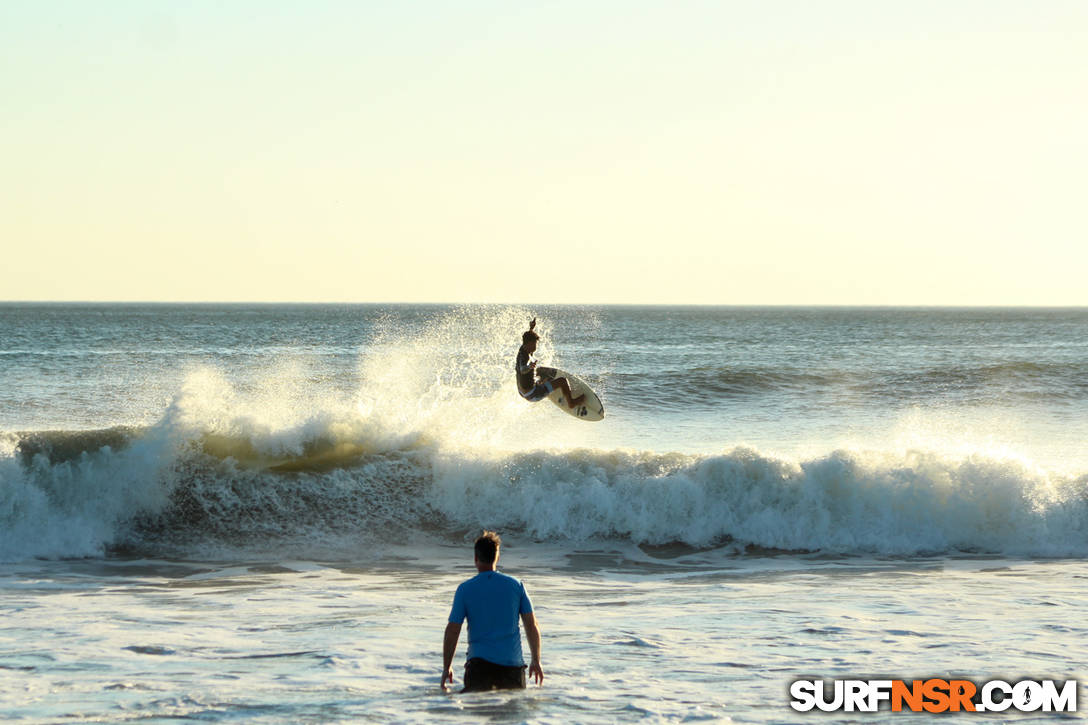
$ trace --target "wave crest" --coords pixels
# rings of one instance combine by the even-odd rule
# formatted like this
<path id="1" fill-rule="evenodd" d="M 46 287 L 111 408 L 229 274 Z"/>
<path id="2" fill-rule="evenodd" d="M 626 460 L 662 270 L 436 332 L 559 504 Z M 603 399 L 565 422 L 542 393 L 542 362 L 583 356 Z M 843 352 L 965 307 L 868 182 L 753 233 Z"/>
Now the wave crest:
<path id="1" fill-rule="evenodd" d="M 472 524 L 515 527 L 543 539 L 612 536 L 655 545 L 675 541 L 701 546 L 727 540 L 785 550 L 914 555 L 954 551 L 1061 556 L 1088 553 L 1088 477 L 1059 479 L 1018 462 L 977 457 L 956 460 L 919 450 L 899 455 L 842 451 L 801 463 L 773 459 L 748 448 L 717 456 L 691 456 L 582 451 L 560 454 L 530 454 L 510 461 L 439 464 L 435 482 L 436 502 L 447 515 Z"/>
<path id="2" fill-rule="evenodd" d="M 303 444 L 301 457 L 256 464 L 234 454 L 257 449 L 253 441 L 234 438 L 224 450 L 216 438 L 172 439 L 153 428 L 132 433 L 124 445 L 50 459 L 39 435 L 39 452 L 27 459 L 28 448 L 10 444 L 0 462 L 1 558 L 94 556 L 119 546 L 150 555 L 200 550 L 201 545 L 275 547 L 288 540 L 320 543 L 333 535 L 356 543 L 370 540 L 376 531 L 460 536 L 470 528 L 496 528 L 542 540 L 575 542 L 611 538 L 652 545 L 679 542 L 699 547 L 730 542 L 780 550 L 908 556 L 958 552 L 1080 557 L 1088 553 L 1088 476 L 1058 476 L 1017 460 L 970 456 L 958 459 L 923 450 L 898 453 L 839 451 L 801 462 L 778 459 L 744 447 L 719 455 L 666 454 L 617 450 L 577 449 L 506 454 L 485 450 L 448 449 L 434 443 L 379 451 L 372 440 L 347 441 L 328 431 Z"/>

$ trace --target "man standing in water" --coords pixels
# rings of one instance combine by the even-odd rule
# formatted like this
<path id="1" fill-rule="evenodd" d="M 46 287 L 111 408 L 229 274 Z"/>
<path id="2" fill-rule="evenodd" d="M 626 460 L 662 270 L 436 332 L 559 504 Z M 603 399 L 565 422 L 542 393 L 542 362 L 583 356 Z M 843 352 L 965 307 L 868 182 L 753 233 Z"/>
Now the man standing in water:
<path id="1" fill-rule="evenodd" d="M 532 656 L 529 673 L 539 685 L 544 679 L 540 663 L 541 635 L 530 600 L 521 581 L 496 571 L 501 540 L 497 532 L 485 531 L 475 540 L 475 563 L 478 574 L 457 587 L 444 638 L 442 688 L 453 682 L 452 663 L 463 623 L 467 617 L 469 623 L 468 646 L 463 691 L 526 688 L 526 677 L 518 617 L 524 625 Z"/>
<path id="2" fill-rule="evenodd" d="M 546 380 L 541 378 L 540 382 L 536 382 L 535 375 L 537 362 L 533 357 L 539 337 L 534 330 L 536 322 L 535 318 L 530 322 L 529 330 L 522 334 L 523 343 L 518 352 L 515 365 L 518 390 L 522 397 L 531 402 L 536 402 L 545 398 L 556 388 L 562 392 L 569 408 L 573 409 L 585 401 L 585 394 L 573 397 L 568 380 L 562 377 L 552 380 Z"/>

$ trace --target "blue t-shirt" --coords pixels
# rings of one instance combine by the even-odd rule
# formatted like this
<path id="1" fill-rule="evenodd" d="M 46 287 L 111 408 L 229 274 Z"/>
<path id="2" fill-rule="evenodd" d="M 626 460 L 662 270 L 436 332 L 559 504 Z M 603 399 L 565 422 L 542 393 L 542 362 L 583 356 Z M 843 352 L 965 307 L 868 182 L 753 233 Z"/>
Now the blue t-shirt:
<path id="1" fill-rule="evenodd" d="M 468 618 L 468 660 L 477 657 L 499 665 L 510 666 L 524 666 L 518 615 L 532 613 L 532 604 L 522 582 L 517 579 L 495 571 L 485 571 L 464 582 L 457 588 L 449 618 L 450 622 L 460 624 Z"/>

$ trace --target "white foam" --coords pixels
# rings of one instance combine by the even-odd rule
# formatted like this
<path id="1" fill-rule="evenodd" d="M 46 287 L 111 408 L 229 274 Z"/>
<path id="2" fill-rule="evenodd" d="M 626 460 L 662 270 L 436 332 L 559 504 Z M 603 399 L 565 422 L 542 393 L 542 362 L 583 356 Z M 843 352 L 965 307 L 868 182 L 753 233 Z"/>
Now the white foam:
<path id="1" fill-rule="evenodd" d="M 52 464 L 44 454 L 38 454 L 25 466 L 10 444 L 0 454 L 0 554 L 0 560 L 9 561 L 32 557 L 50 558 L 99 556 L 116 537 L 118 525 L 136 513 L 162 510 L 168 504 L 168 491 L 162 474 L 174 458 L 167 451 L 171 443 L 158 436 L 150 436 L 117 453 L 107 446 L 95 452 L 88 452 L 73 460 Z"/>
<path id="2" fill-rule="evenodd" d="M 1016 461 L 976 457 L 954 459 L 923 451 L 900 454 L 840 451 L 799 463 L 766 457 L 749 448 L 715 456 L 689 456 L 583 450 L 529 454 L 511 458 L 469 461 L 453 456 L 436 460 L 433 503 L 449 517 L 472 526 L 513 527 L 543 539 L 616 536 L 648 543 L 679 541 L 702 546 L 728 538 L 757 546 L 793 550 L 904 555 L 954 551 L 996 552 L 1023 555 L 1082 555 L 1088 551 L 1088 479 L 1055 476 Z"/>
<path id="3" fill-rule="evenodd" d="M 243 390 L 216 367 L 193 369 L 158 422 L 121 450 L 104 448 L 53 463 L 42 453 L 27 462 L 11 437 L 0 443 L 0 558 L 98 555 L 128 534 L 134 518 L 171 514 L 183 493 L 209 531 L 237 531 L 259 547 L 261 536 L 315 538 L 334 528 L 339 536 L 393 525 L 421 530 L 500 527 L 557 542 L 612 537 L 639 543 L 713 544 L 725 540 L 778 549 L 901 555 L 954 551 L 1063 556 L 1088 554 L 1088 478 L 1082 471 L 1045 469 L 1011 449 L 992 446 L 942 445 L 940 440 L 912 438 L 875 446 L 771 455 L 750 448 L 689 454 L 592 447 L 586 424 L 520 400 L 514 390 L 511 353 L 531 313 L 521 308 L 462 309 L 432 320 L 422 332 L 386 331 L 360 356 L 361 389 L 347 396 L 305 382 L 313 377 L 296 363 L 251 376 Z M 199 538 L 205 529 L 198 528 L 178 538 Z M 177 514 L 172 525 L 185 525 L 186 516 Z M 549 362 L 546 333 L 542 361 Z"/>

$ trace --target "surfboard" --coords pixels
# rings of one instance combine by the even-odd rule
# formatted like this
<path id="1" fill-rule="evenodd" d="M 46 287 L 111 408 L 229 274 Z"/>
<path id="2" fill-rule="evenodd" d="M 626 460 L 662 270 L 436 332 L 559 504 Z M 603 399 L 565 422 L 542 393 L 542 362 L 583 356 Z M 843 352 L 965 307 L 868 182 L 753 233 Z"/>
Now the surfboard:
<path id="1" fill-rule="evenodd" d="M 562 392 L 558 389 L 552 391 L 548 397 L 555 405 L 568 414 L 585 421 L 599 421 L 604 419 L 604 408 L 599 398 L 589 385 L 573 374 L 553 368 L 537 367 L 537 373 L 541 379 L 550 380 L 562 377 L 567 379 L 571 389 L 572 394 L 576 397 L 581 394 L 585 394 L 585 399 L 582 404 L 573 409 L 569 408 Z"/>

